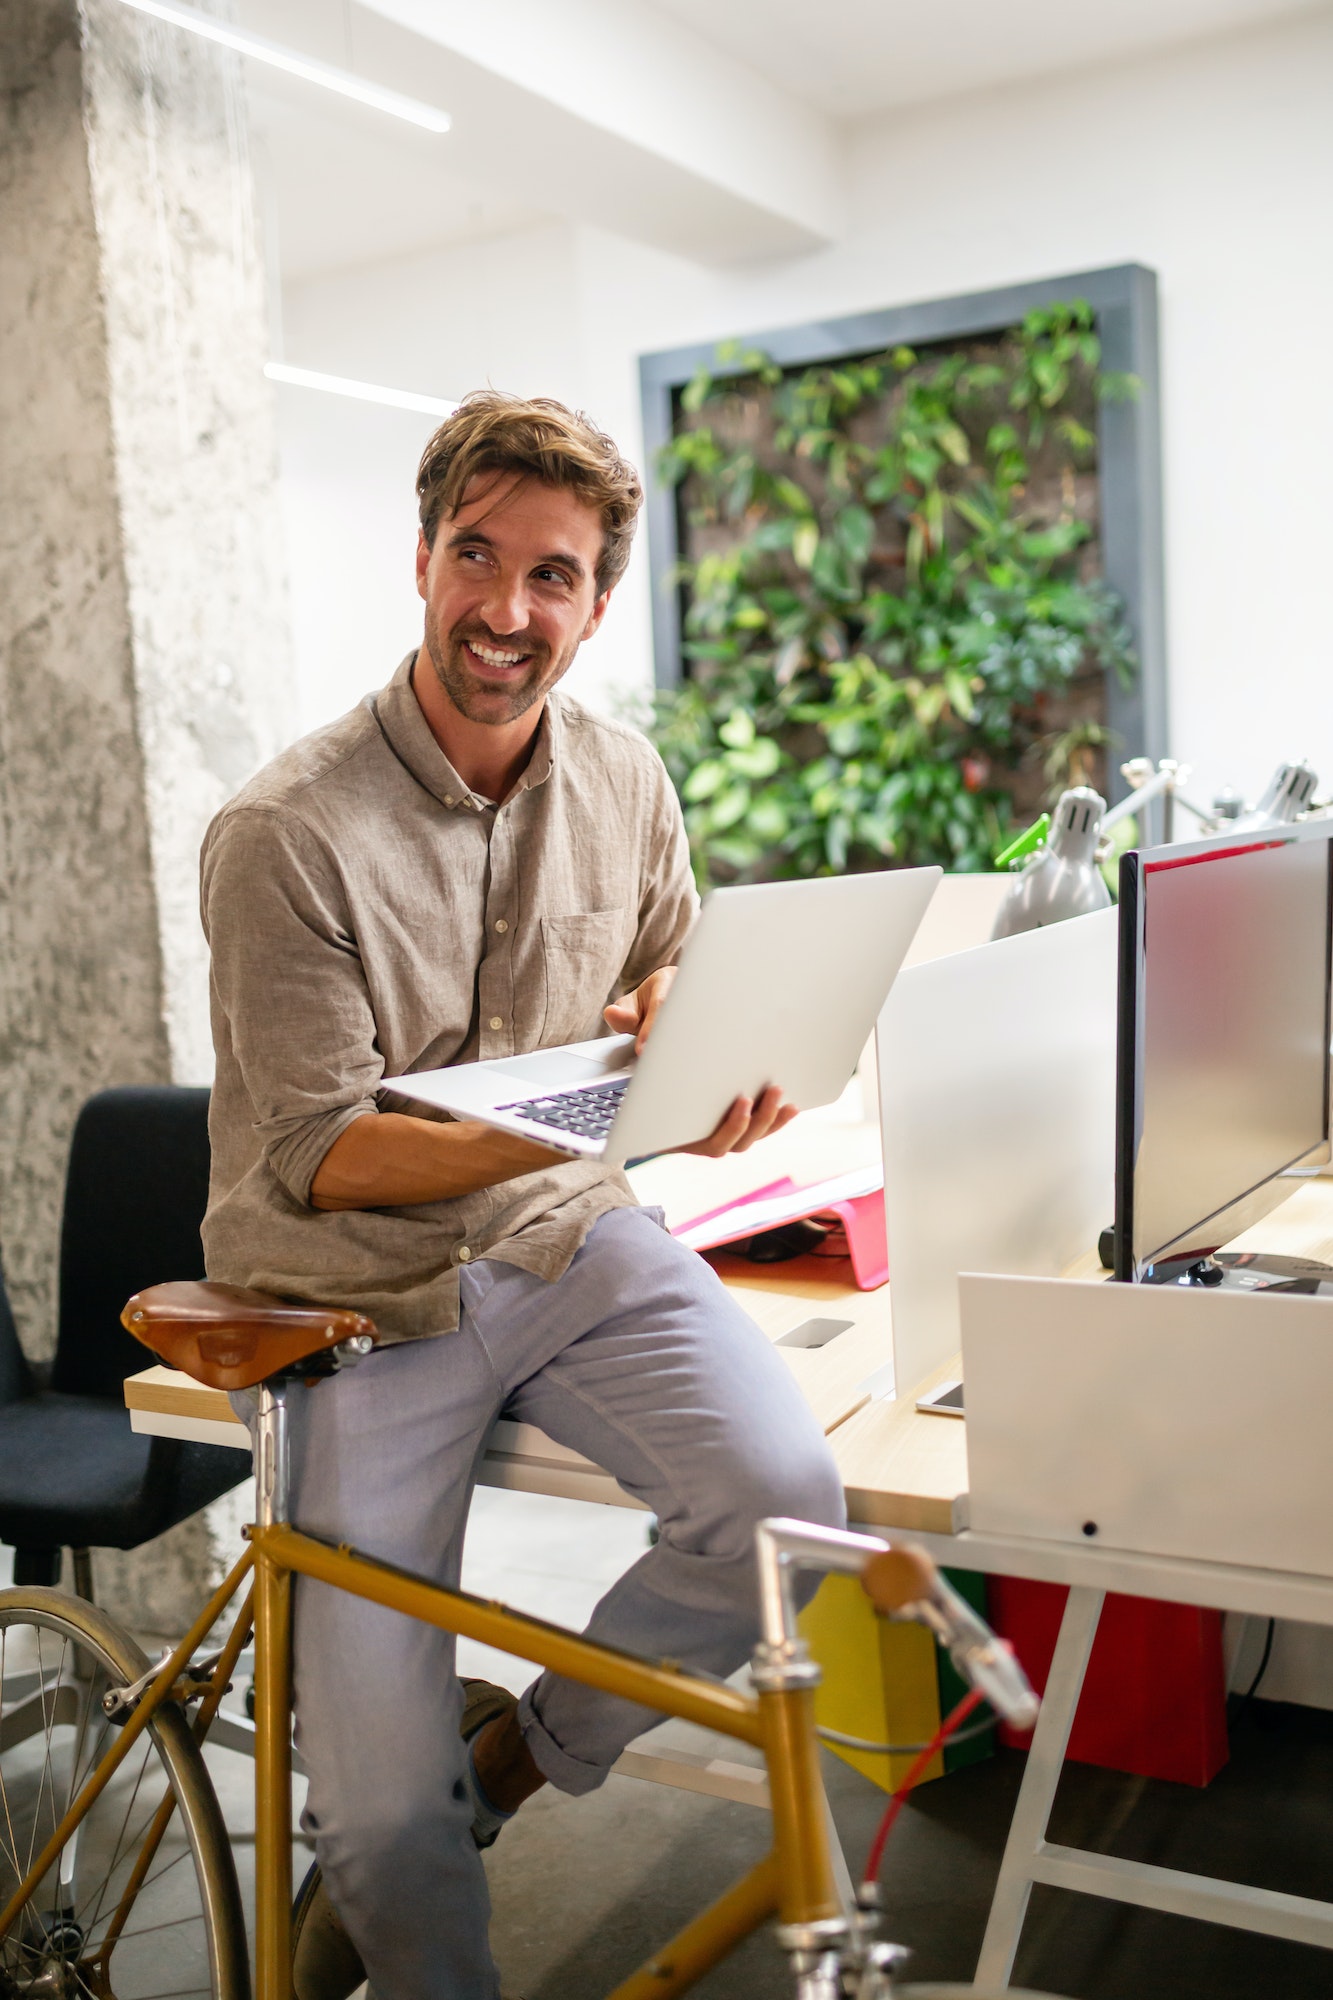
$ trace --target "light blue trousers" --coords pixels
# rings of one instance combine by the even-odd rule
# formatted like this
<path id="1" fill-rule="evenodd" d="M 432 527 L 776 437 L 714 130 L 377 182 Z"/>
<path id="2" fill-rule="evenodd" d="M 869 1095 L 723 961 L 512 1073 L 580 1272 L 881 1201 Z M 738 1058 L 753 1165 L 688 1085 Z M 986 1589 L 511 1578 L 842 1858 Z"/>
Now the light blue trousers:
<path id="1" fill-rule="evenodd" d="M 462 1271 L 463 1315 L 458 1333 L 381 1350 L 352 1370 L 290 1394 L 294 1522 L 452 1586 L 457 1584 L 470 1495 L 491 1424 L 502 1413 L 531 1423 L 600 1464 L 659 1518 L 661 1539 L 602 1598 L 587 1629 L 598 1640 L 728 1675 L 745 1662 L 758 1631 L 751 1532 L 763 1516 L 788 1515 L 839 1526 L 844 1519 L 841 1485 L 824 1438 L 785 1364 L 699 1256 L 678 1246 L 649 1212 L 625 1208 L 602 1216 L 563 1277 L 552 1284 L 510 1265 L 482 1260 Z M 363 1957 L 377 2000 L 496 2000 L 498 1987 L 487 1939 L 489 1900 L 462 1779 L 461 1700 L 451 1636 L 308 1580 L 297 1581 L 295 1615 L 296 1736 L 310 1772 L 305 1828 L 312 1833 L 331 1897 Z M 544 1673 L 523 1697 L 519 1716 L 535 1762 L 560 1790 L 581 1795 L 600 1784 L 624 1747 L 657 1719 L 647 1710 Z"/>

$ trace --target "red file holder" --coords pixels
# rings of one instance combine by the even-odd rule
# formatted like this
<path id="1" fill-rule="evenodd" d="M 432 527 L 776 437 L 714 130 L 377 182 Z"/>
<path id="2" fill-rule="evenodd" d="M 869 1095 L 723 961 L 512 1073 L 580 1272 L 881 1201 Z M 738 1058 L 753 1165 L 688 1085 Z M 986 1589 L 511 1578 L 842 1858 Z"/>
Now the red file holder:
<path id="1" fill-rule="evenodd" d="M 876 1289 L 888 1280 L 887 1228 L 883 1186 L 838 1200 L 824 1198 L 837 1184 L 825 1181 L 801 1188 L 786 1176 L 677 1226 L 675 1234 L 688 1237 L 695 1249 L 716 1248 L 754 1233 L 755 1222 L 743 1220 L 743 1212 L 749 1204 L 764 1200 L 780 1204 L 780 1213 L 770 1216 L 762 1226 L 768 1228 L 810 1216 L 836 1215 L 843 1224 L 855 1281 L 859 1289 Z"/>
<path id="2" fill-rule="evenodd" d="M 1107 1596 L 1086 1673 L 1067 1753 L 1071 1759 L 1138 1775 L 1205 1787 L 1228 1759 L 1221 1613 L 1216 1611 L 1112 1594 Z M 1038 1692 L 1044 1691 L 1067 1595 L 1065 1586 L 992 1576 L 987 1586 L 990 1623 L 1010 1641 Z M 1012 1747 L 1027 1748 L 1032 1736 L 1001 1727 L 1001 1740 Z"/>

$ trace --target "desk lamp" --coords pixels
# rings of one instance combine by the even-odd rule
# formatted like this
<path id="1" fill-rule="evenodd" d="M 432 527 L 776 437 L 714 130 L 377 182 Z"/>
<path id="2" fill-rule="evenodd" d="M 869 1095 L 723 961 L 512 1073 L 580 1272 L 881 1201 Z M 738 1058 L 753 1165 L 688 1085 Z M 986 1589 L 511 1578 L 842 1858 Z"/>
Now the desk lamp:
<path id="1" fill-rule="evenodd" d="M 1111 896 L 1094 858 L 1106 808 L 1104 799 L 1090 787 L 1076 787 L 1063 792 L 1043 841 L 1013 881 L 1000 906 L 991 935 L 994 941 L 1108 907 Z"/>

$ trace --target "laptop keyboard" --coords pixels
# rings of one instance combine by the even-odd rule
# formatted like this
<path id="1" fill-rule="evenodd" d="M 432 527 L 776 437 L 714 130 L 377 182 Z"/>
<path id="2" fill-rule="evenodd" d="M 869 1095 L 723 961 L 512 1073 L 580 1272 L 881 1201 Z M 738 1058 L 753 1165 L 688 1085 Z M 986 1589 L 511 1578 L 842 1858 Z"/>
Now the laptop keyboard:
<path id="1" fill-rule="evenodd" d="M 614 1119 L 631 1076 L 627 1074 L 600 1085 L 502 1105 L 497 1109 L 511 1111 L 534 1122 L 590 1139 L 605 1138 Z"/>

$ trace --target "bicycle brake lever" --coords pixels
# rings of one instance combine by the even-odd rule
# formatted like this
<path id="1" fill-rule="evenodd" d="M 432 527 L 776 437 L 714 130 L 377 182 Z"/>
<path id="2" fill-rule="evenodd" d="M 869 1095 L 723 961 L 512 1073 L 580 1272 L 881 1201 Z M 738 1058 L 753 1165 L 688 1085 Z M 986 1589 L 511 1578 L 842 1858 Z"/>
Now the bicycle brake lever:
<path id="1" fill-rule="evenodd" d="M 1041 1704 L 1009 1644 L 993 1632 L 938 1572 L 930 1592 L 905 1610 L 905 1615 L 913 1616 L 929 1627 L 948 1651 L 960 1675 L 987 1700 L 1002 1718 L 1021 1731 L 1033 1727 Z"/>

